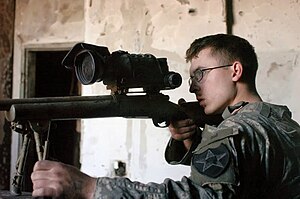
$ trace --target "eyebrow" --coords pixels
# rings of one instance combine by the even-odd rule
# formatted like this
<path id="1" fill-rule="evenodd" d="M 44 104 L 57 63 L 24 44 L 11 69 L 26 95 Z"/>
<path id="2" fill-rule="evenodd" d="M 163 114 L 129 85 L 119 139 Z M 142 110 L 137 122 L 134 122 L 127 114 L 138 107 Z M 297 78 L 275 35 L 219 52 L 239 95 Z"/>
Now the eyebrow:
<path id="1" fill-rule="evenodd" d="M 193 71 L 190 72 L 190 77 L 194 76 L 194 73 L 199 70 L 202 70 L 200 69 L 205 67 L 200 67 L 202 66 L 198 67 Z"/>
<path id="2" fill-rule="evenodd" d="M 203 66 L 199 66 L 192 72 L 198 71 L 196 70 L 201 70 L 206 68 L 208 68 Z"/>

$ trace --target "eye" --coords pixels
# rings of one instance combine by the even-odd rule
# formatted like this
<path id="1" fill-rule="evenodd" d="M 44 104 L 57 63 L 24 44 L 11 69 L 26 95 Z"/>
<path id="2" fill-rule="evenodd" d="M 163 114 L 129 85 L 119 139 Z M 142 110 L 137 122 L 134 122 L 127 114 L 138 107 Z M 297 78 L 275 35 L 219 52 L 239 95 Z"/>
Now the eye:
<path id="1" fill-rule="evenodd" d="M 203 71 L 201 69 L 197 69 L 199 70 L 196 70 L 194 74 L 194 78 L 196 81 L 200 81 L 201 80 L 203 75 Z"/>

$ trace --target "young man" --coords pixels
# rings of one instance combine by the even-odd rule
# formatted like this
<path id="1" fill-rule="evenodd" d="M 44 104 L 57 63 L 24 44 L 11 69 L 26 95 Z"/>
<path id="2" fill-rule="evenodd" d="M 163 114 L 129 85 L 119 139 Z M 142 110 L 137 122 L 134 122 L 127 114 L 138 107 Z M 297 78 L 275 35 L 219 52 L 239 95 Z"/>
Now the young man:
<path id="1" fill-rule="evenodd" d="M 125 178 L 92 178 L 67 165 L 49 161 L 41 161 L 36 163 L 32 177 L 34 187 L 33 196 L 59 196 L 63 195 L 67 197 L 98 198 L 300 198 L 300 126 L 291 119 L 291 114 L 287 107 L 275 105 L 263 102 L 256 90 L 255 79 L 258 65 L 256 55 L 253 48 L 246 40 L 232 35 L 218 34 L 197 39 L 191 45 L 186 54 L 186 59 L 191 63 L 190 72 L 190 92 L 195 93 L 196 97 L 206 114 L 211 115 L 222 114 L 224 119 L 221 123 L 214 126 L 206 125 L 203 132 L 195 125 L 192 119 L 173 121 L 169 127 L 172 137 L 166 151 L 166 158 L 169 163 L 191 164 L 191 174 L 190 178 L 184 177 L 178 183 L 168 178 L 161 184 L 152 183 L 146 184 L 131 181 Z"/>

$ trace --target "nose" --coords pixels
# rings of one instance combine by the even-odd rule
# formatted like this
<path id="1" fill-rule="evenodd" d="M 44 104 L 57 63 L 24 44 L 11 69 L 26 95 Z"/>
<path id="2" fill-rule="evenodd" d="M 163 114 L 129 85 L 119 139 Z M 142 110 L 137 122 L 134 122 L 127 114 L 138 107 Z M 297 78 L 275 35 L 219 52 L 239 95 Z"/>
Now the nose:
<path id="1" fill-rule="evenodd" d="M 199 89 L 199 87 L 197 87 L 195 82 L 193 80 L 190 85 L 189 92 L 192 93 L 196 93 L 197 89 Z"/>

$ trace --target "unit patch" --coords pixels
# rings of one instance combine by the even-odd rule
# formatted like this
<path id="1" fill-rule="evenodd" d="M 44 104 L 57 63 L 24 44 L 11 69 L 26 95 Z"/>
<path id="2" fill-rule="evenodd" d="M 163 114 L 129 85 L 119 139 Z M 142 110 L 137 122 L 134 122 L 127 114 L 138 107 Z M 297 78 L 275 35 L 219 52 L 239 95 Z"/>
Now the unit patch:
<path id="1" fill-rule="evenodd" d="M 209 177 L 215 178 L 222 174 L 225 170 L 229 162 L 229 158 L 230 156 L 229 152 L 227 148 L 223 143 L 219 146 L 220 147 L 207 149 L 207 150 L 200 154 L 194 154 L 192 162 L 193 166 L 197 169 L 197 171 Z"/>

